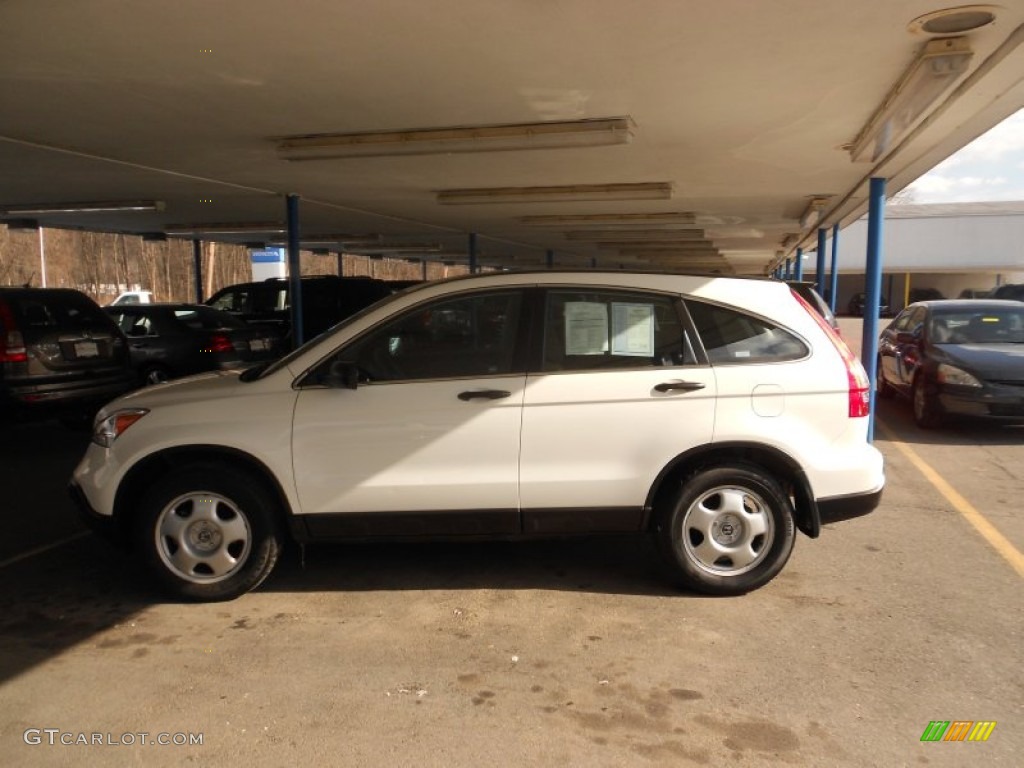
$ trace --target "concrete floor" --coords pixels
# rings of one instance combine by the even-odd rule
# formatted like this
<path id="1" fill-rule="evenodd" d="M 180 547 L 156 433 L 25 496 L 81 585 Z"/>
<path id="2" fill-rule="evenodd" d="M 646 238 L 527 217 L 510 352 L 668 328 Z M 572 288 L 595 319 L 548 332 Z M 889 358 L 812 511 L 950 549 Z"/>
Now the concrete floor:
<path id="1" fill-rule="evenodd" d="M 133 563 L 80 528 L 63 493 L 64 482 L 85 442 L 53 425 L 16 428 L 0 441 L 5 536 L 0 541 L 0 716 L 5 765 L 80 765 L 607 766 L 640 765 L 1018 766 L 1024 750 L 1024 618 L 1021 574 L 913 464 L 914 455 L 932 467 L 1019 552 L 1024 546 L 1020 499 L 1024 494 L 1024 428 L 965 424 L 930 434 L 915 429 L 905 402 L 880 405 L 878 445 L 887 457 L 888 486 L 881 507 L 871 516 L 828 527 L 816 542 L 801 536 L 787 569 L 769 586 L 741 598 L 712 599 L 670 591 L 654 569 L 652 547 L 644 538 L 515 544 L 319 546 L 308 550 L 304 569 L 293 551 L 260 590 L 227 604 L 185 605 L 166 602 Z M 921 743 L 920 737 L 931 720 L 990 720 L 998 722 L 987 743 Z M 202 745 L 141 745 L 161 734 L 202 734 Z M 135 744 L 59 745 L 82 734 Z M 40 744 L 26 744 L 26 730 L 38 729 Z"/>

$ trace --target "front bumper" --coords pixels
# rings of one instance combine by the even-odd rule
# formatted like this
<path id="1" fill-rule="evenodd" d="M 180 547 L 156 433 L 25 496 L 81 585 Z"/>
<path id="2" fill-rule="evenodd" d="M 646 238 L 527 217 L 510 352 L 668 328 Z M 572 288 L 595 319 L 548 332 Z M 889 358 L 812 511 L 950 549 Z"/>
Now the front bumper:
<path id="1" fill-rule="evenodd" d="M 92 506 L 78 483 L 73 478 L 68 484 L 68 491 L 79 513 L 80 518 L 84 521 L 89 528 L 106 539 L 120 546 L 127 546 L 127 536 L 125 531 L 118 525 L 113 517 L 99 514 Z"/>
<path id="2" fill-rule="evenodd" d="M 1024 420 L 1024 386 L 987 384 L 978 390 L 964 387 L 942 387 L 939 392 L 939 402 L 944 412 L 953 415 L 992 419 Z"/>

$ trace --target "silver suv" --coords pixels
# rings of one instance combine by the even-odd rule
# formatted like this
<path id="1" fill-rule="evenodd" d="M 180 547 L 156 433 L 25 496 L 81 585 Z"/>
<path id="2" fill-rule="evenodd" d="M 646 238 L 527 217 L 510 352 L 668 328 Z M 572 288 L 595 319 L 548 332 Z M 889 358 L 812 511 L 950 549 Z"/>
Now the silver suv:
<path id="1" fill-rule="evenodd" d="M 790 557 L 797 528 L 813 539 L 827 523 L 867 513 L 878 504 L 884 483 L 882 455 L 867 442 L 868 384 L 864 371 L 822 317 L 784 283 L 771 280 L 622 272 L 499 273 L 427 284 L 378 303 L 272 365 L 236 374 L 218 373 L 140 391 L 109 405 L 97 418 L 92 444 L 74 474 L 73 488 L 89 520 L 132 543 L 158 579 L 176 595 L 203 600 L 230 599 L 258 585 L 271 571 L 286 537 L 302 542 L 383 537 L 503 538 L 647 532 L 655 537 L 668 577 L 685 588 L 721 595 L 741 594 L 770 582 Z"/>

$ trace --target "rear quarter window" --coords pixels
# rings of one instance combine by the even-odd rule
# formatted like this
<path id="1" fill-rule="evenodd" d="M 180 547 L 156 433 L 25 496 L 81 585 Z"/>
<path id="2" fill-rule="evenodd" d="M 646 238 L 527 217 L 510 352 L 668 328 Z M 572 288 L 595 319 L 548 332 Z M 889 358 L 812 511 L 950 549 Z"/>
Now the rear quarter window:
<path id="1" fill-rule="evenodd" d="M 691 299 L 685 302 L 710 364 L 750 364 L 792 361 L 806 357 L 810 351 L 806 344 L 792 333 L 765 319 L 730 308 Z"/>

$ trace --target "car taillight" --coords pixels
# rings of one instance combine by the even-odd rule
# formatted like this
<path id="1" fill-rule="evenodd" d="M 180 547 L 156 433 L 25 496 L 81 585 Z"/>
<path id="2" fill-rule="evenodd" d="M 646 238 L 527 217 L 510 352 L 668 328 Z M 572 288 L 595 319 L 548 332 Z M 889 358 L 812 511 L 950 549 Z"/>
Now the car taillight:
<path id="1" fill-rule="evenodd" d="M 809 305 L 799 294 L 791 290 L 793 296 L 815 321 L 833 344 L 843 360 L 846 369 L 848 381 L 848 417 L 853 418 L 867 417 L 870 413 L 870 384 L 865 370 L 860 362 L 852 353 L 844 341 L 816 310 Z"/>
<path id="2" fill-rule="evenodd" d="M 21 332 L 17 330 L 16 324 L 10 307 L 6 302 L 0 301 L 0 363 L 6 363 L 27 362 L 28 358 L 23 336 Z"/>
<path id="3" fill-rule="evenodd" d="M 215 353 L 231 352 L 234 348 L 228 336 L 221 334 L 212 334 L 207 347 L 204 351 Z"/>

